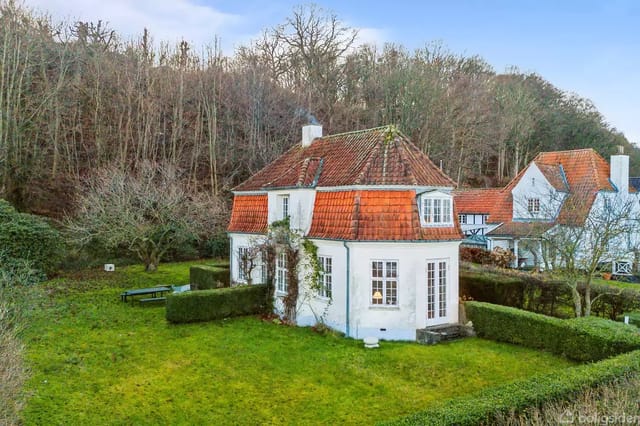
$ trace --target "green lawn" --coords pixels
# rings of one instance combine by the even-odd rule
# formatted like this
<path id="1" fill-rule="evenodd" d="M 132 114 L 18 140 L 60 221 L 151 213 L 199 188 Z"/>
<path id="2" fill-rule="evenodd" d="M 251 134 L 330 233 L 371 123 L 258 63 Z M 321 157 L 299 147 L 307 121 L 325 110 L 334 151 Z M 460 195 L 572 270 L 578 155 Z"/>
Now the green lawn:
<path id="1" fill-rule="evenodd" d="M 51 281 L 38 289 L 25 338 L 32 375 L 26 390 L 30 397 L 23 414 L 25 424 L 270 424 L 369 423 L 411 413 L 443 400 L 485 388 L 572 365 L 566 360 L 520 347 L 473 338 L 434 346 L 385 342 L 376 350 L 364 350 L 361 342 L 334 336 L 321 336 L 308 329 L 282 326 L 249 317 L 197 324 L 171 325 L 164 320 L 164 306 L 146 307 L 121 303 L 118 296 L 122 289 L 156 284 L 188 282 L 188 263 L 161 266 L 159 272 L 150 275 L 134 266 L 109 274 L 96 271 Z"/>

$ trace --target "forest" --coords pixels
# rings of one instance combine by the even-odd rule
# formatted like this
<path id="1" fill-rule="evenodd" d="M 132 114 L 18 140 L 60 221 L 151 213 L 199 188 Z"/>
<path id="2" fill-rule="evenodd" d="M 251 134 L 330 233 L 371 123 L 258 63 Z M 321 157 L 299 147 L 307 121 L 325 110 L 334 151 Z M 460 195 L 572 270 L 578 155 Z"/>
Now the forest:
<path id="1" fill-rule="evenodd" d="M 156 40 L 142 27 L 138 38 L 127 41 L 103 22 L 55 22 L 9 0 L 0 0 L 0 195 L 19 210 L 58 219 L 75 213 L 78 195 L 104 173 L 135 174 L 150 167 L 171 169 L 176 180 L 193 196 L 204 193 L 228 205 L 232 188 L 299 141 L 303 124 L 319 121 L 327 135 L 393 123 L 462 186 L 481 187 L 503 185 L 540 151 L 592 147 L 607 158 L 622 145 L 631 157 L 632 173 L 639 173 L 640 153 L 620 132 L 612 128 L 589 100 L 555 87 L 538 74 L 522 72 L 516 68 L 498 72 L 480 56 L 464 56 L 451 51 L 442 43 L 429 43 L 414 52 L 394 43 L 379 47 L 357 43 L 357 30 L 346 26 L 335 14 L 315 5 L 299 6 L 277 26 L 265 29 L 260 37 L 226 55 L 217 43 L 207 46 L 193 46 L 184 40 L 175 46 Z"/>

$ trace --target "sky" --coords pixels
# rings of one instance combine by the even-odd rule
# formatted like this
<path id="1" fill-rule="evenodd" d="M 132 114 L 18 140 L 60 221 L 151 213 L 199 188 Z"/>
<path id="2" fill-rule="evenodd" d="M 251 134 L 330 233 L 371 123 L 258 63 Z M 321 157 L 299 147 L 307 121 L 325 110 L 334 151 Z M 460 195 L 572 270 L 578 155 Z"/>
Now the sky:
<path id="1" fill-rule="evenodd" d="M 454 53 L 467 56 L 480 55 L 499 73 L 514 65 L 524 72 L 535 72 L 560 89 L 591 100 L 609 124 L 624 134 L 633 143 L 640 144 L 640 0 L 421 0 L 370 1 L 350 0 L 316 0 L 316 4 L 335 13 L 347 26 L 360 30 L 360 43 L 374 43 L 381 46 L 388 42 L 403 45 L 411 51 L 437 41 Z M 257 0 L 22 0 L 26 6 L 47 13 L 56 21 L 103 21 L 126 38 L 137 38 L 146 26 L 156 41 L 176 42 L 184 39 L 198 46 L 210 45 L 217 37 L 225 53 L 232 54 L 235 48 L 256 38 L 263 30 L 284 22 L 295 6 L 307 2 L 284 0 L 261 1 Z"/>

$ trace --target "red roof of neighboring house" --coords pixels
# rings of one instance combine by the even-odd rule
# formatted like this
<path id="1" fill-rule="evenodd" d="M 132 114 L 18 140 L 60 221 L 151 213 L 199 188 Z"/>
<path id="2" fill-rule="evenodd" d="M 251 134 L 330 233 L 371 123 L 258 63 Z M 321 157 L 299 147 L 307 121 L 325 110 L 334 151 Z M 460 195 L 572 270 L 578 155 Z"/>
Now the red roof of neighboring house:
<path id="1" fill-rule="evenodd" d="M 234 189 L 239 192 L 294 187 L 329 187 L 353 185 L 414 185 L 444 187 L 452 187 L 457 184 L 431 162 L 427 155 L 409 141 L 407 137 L 392 126 L 376 128 L 316 138 L 307 148 L 297 144 L 280 157 Z"/>
<path id="2" fill-rule="evenodd" d="M 256 233 L 263 233 L 267 231 L 268 208 L 268 201 L 266 193 L 257 195 L 235 195 L 234 198 L 232 212 L 230 222 L 228 227 L 228 231 L 233 232 Z"/>
<path id="3" fill-rule="evenodd" d="M 314 238 L 323 238 L 345 240 L 374 241 L 414 241 L 418 240 L 433 241 L 458 240 L 462 238 L 457 223 L 450 227 L 422 227 L 420 223 L 415 191 L 409 190 L 404 191 L 382 190 L 353 190 L 349 191 L 322 192 L 316 194 L 312 224 L 308 236 Z"/>
<path id="4" fill-rule="evenodd" d="M 566 180 L 565 182 L 564 172 L 561 164 L 551 165 L 540 163 L 536 163 L 536 165 L 547 180 L 555 189 L 559 191 L 568 192 L 569 189 Z"/>
<path id="5" fill-rule="evenodd" d="M 592 148 L 563 151 L 543 152 L 538 154 L 533 161 L 554 188 L 563 192 L 569 192 L 563 203 L 557 219 L 557 223 L 574 225 L 583 223 L 589 213 L 598 191 L 615 191 L 609 180 L 610 170 L 609 163 Z M 521 236 L 528 235 L 541 229 L 548 228 L 550 224 L 533 226 L 528 222 L 512 222 L 513 199 L 511 191 L 520 181 L 529 166 L 521 170 L 517 176 L 502 189 L 474 190 L 455 191 L 455 197 L 458 213 L 468 213 L 489 214 L 488 223 L 502 223 L 502 225 L 490 232 L 489 235 L 508 235 Z M 488 212 L 474 210 L 481 206 Z"/>
<path id="6" fill-rule="evenodd" d="M 488 214 L 487 223 L 499 223 L 510 219 L 512 215 L 512 201 L 511 192 L 500 188 L 488 188 L 486 189 L 463 189 L 454 191 L 455 208 L 456 213 L 473 214 Z"/>
<path id="7" fill-rule="evenodd" d="M 533 160 L 536 164 L 553 166 L 562 165 L 567 180 L 571 191 L 587 187 L 596 191 L 600 190 L 613 191 L 614 189 L 609 181 L 610 173 L 610 168 L 609 163 L 594 150 L 591 148 L 583 149 L 565 151 L 543 152 L 537 155 Z"/>

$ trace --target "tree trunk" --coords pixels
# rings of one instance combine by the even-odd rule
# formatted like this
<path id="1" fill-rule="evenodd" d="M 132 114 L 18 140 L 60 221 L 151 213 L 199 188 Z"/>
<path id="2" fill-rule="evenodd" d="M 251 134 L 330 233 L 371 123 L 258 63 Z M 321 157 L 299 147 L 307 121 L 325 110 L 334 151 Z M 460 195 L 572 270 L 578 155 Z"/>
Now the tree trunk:
<path id="1" fill-rule="evenodd" d="M 578 290 L 577 291 L 577 287 L 571 286 L 573 300 L 574 304 L 575 316 L 577 317 L 581 317 L 582 315 L 582 303 L 581 296 Z"/>

